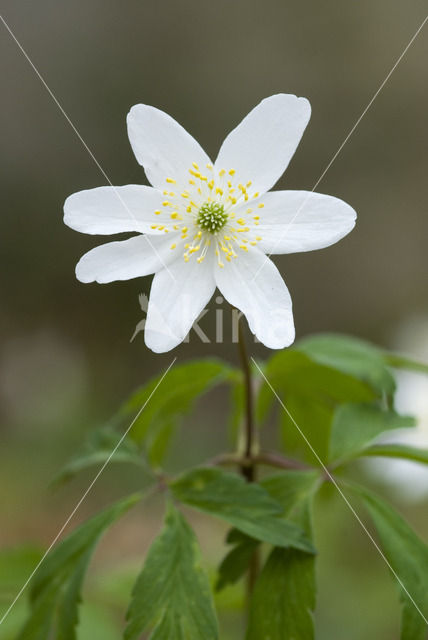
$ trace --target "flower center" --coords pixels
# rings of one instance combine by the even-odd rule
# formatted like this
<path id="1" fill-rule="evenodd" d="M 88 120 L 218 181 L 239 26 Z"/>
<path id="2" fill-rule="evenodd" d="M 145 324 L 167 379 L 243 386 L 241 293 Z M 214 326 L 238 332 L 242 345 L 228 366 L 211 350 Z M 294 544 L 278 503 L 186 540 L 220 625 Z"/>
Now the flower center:
<path id="1" fill-rule="evenodd" d="M 209 232 L 215 234 L 224 227 L 228 219 L 228 217 L 223 204 L 216 202 L 205 202 L 199 209 L 196 222 L 200 228 Z"/>

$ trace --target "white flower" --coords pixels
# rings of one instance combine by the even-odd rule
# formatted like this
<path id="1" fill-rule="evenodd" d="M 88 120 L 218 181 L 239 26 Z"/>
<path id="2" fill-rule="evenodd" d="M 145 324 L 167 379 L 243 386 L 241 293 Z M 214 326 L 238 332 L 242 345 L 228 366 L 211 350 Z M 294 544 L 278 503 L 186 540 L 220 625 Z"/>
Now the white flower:
<path id="1" fill-rule="evenodd" d="M 130 185 L 118 187 L 101 187 L 72 194 L 65 202 L 65 223 L 73 229 L 89 234 L 140 233 L 130 239 L 104 244 L 86 253 L 77 264 L 76 275 L 81 282 L 125 280 L 154 273 L 145 331 L 145 343 L 155 352 L 169 351 L 183 341 L 195 320 L 211 298 L 217 286 L 226 299 L 246 315 L 251 331 L 269 348 L 282 348 L 291 344 L 295 335 L 290 294 L 277 268 L 265 254 L 282 254 L 319 249 L 333 244 L 352 230 L 357 215 L 350 206 L 335 197 L 304 191 L 284 191 L 268 192 L 281 176 L 293 155 L 310 117 L 310 103 L 293 95 L 279 94 L 262 100 L 226 138 L 214 164 L 197 142 L 169 115 L 151 106 L 135 105 L 127 117 L 129 139 L 137 160 L 143 167 L 152 186 Z"/>

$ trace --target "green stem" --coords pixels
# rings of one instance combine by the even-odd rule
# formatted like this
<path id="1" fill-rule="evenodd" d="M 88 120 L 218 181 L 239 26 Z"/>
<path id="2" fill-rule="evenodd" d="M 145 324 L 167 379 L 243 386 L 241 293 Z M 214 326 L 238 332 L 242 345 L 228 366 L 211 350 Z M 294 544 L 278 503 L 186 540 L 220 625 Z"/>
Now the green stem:
<path id="1" fill-rule="evenodd" d="M 245 414 L 243 458 L 248 462 L 241 466 L 241 474 L 250 482 L 255 481 L 255 466 L 253 461 L 255 437 L 254 420 L 254 406 L 251 370 L 242 324 L 240 319 L 238 329 L 238 345 L 241 364 L 244 377 L 245 397 Z"/>
<path id="2" fill-rule="evenodd" d="M 254 482 L 256 479 L 256 463 L 254 458 L 256 441 L 255 433 L 254 414 L 254 404 L 251 368 L 245 341 L 244 333 L 241 321 L 239 321 L 238 330 L 238 343 L 240 359 L 244 377 L 245 399 L 244 449 L 243 456 L 246 462 L 240 466 L 241 475 L 249 482 Z M 247 583 L 247 610 L 248 610 L 253 589 L 259 573 L 260 563 L 259 551 L 255 550 L 249 565 Z"/>

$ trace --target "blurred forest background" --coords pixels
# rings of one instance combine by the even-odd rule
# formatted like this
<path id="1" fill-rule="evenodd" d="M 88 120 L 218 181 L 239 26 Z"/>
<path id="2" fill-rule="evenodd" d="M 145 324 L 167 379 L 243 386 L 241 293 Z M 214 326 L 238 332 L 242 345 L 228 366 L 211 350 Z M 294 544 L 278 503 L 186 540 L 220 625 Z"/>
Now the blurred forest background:
<path id="1" fill-rule="evenodd" d="M 281 91 L 309 98 L 313 115 L 298 150 L 278 188 L 311 189 L 426 15 L 425 1 L 351 0 L 216 0 L 127 0 L 23 1 L 3 0 L 3 16 L 114 185 L 146 182 L 143 171 L 134 158 L 126 134 L 126 113 L 139 101 L 165 109 L 193 134 L 214 160 L 224 136 L 264 97 Z M 109 418 L 132 390 L 169 364 L 173 354 L 155 355 L 146 349 L 141 333 L 130 343 L 135 327 L 142 317 L 137 294 L 150 292 L 150 278 L 108 285 L 82 285 L 75 280 L 74 267 L 81 254 L 100 243 L 100 239 L 79 234 L 62 225 L 62 204 L 75 191 L 105 184 L 105 179 L 2 24 L 0 54 L 2 73 L 1 244 L 2 302 L 0 310 L 0 493 L 2 516 L 0 543 L 4 549 L 28 544 L 28 558 L 15 563 L 1 555 L 4 564 L 0 611 L 5 610 L 35 563 L 39 548 L 47 547 L 93 476 L 89 472 L 59 492 L 50 491 L 48 484 L 88 431 Z M 350 333 L 415 356 L 428 358 L 427 241 L 427 28 L 423 30 L 316 190 L 348 201 L 358 212 L 357 228 L 338 245 L 322 251 L 276 258 L 292 294 L 298 338 L 320 330 Z M 320 550 L 318 638 L 367 638 L 392 639 L 399 619 L 395 587 L 367 539 L 335 496 L 326 490 L 317 541 Z M 160 507 L 155 501 L 150 510 L 130 515 L 109 534 L 97 558 L 91 605 L 84 617 L 88 630 L 95 623 L 99 637 L 116 639 L 130 583 L 125 568 L 135 573 L 147 545 L 159 527 Z M 176 441 L 173 458 L 175 468 L 203 460 L 227 445 L 222 421 L 228 409 L 228 399 L 220 393 L 211 394 L 188 423 L 185 442 Z M 73 521 L 73 525 L 139 483 L 138 472 L 109 468 Z M 235 359 L 227 325 L 224 345 L 203 344 L 194 336 L 173 353 L 181 359 L 214 355 Z M 417 502 L 390 493 L 426 540 L 428 478 L 424 475 Z M 220 555 L 222 531 L 201 517 L 197 522 L 197 533 L 214 566 Z M 428 414 L 426 386 L 406 380 L 405 410 Z M 234 596 L 229 594 L 223 638 L 238 638 Z M 213 339 L 216 302 L 200 326 Z M 8 622 L 11 630 L 25 605 L 22 599 Z M 258 344 L 252 351 L 263 358 L 267 351 Z"/>

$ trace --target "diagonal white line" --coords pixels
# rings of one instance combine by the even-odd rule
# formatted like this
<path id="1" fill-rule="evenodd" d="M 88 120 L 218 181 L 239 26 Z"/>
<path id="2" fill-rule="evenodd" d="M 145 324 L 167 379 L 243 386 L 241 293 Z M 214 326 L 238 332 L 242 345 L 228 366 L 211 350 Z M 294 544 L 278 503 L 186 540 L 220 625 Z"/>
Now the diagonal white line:
<path id="1" fill-rule="evenodd" d="M 335 487 L 347 506 L 382 558 L 412 603 L 427 625 L 428 621 L 400 578 L 393 568 L 376 541 L 344 493 L 334 477 L 324 463 L 309 441 L 307 437 L 288 410 L 284 403 L 267 378 L 255 359 L 251 356 L 252 361 L 276 398 L 294 425 L 314 456 L 326 475 Z"/>
<path id="2" fill-rule="evenodd" d="M 101 475 L 137 420 L 168 373 L 178 358 L 175 357 L 164 372 L 162 376 L 120 439 L 102 466 L 99 470 L 82 496 L 62 526 L 34 569 L 0 620 L 0 625 L 2 624 L 26 588 L 37 571 L 44 561 L 83 502 Z"/>
<path id="3" fill-rule="evenodd" d="M 279 243 L 283 240 L 287 232 L 298 216 L 303 209 L 308 200 L 325 176 L 328 171 L 339 155 L 362 120 L 384 87 L 399 64 L 413 43 L 428 20 L 428 14 L 418 28 L 388 73 L 355 123 L 323 171 L 290 221 L 285 226 L 282 232 L 272 248 L 271 252 L 267 254 L 265 260 L 259 268 L 253 278 L 253 282 L 263 268 L 267 261 L 274 252 Z"/>
<path id="4" fill-rule="evenodd" d="M 110 179 L 83 138 L 58 100 L 42 76 L 1 14 L 0 19 L 9 33 L 41 82 L 52 99 L 92 159 L 108 183 L 113 189 L 117 197 L 124 208 L 132 219 L 137 222 L 136 218 L 124 201 L 116 187 L 112 183 Z M 163 266 L 174 281 L 176 280 L 148 236 L 144 233 L 143 236 L 160 261 Z"/>

